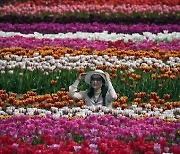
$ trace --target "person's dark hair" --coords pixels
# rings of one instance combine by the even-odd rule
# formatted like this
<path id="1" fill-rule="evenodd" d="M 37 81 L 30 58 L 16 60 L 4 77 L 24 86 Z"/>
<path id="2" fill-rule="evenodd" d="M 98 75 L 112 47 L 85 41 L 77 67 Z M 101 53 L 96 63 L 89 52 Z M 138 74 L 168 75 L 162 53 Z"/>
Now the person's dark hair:
<path id="1" fill-rule="evenodd" d="M 108 90 L 108 88 L 105 84 L 105 80 L 101 77 L 102 81 L 102 85 L 101 89 L 103 101 L 103 104 L 101 105 L 105 106 L 106 102 L 105 104 L 106 99 L 105 101 L 106 94 Z M 87 94 L 89 97 L 90 98 L 92 98 L 94 95 L 94 87 L 93 89 L 90 85 L 90 87 Z"/>

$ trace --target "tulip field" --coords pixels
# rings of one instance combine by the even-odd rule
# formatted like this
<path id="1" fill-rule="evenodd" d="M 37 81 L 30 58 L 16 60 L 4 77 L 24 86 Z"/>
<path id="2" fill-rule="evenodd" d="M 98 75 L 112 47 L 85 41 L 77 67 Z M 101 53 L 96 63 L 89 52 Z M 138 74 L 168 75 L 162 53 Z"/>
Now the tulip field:
<path id="1" fill-rule="evenodd" d="M 180 149 L 180 4 L 179 0 L 155 0 L 151 1 L 145 0 L 5 0 L 0 0 L 0 7 L 0 154 L 55 154 L 59 153 L 70 154 L 180 154 Z M 111 108 L 103 106 L 87 106 L 83 100 L 74 100 L 68 96 L 69 87 L 76 80 L 80 73 L 86 72 L 99 69 L 109 73 L 113 85 L 118 97 L 112 104 Z M 90 86 L 81 80 L 78 90 L 85 90 Z"/>

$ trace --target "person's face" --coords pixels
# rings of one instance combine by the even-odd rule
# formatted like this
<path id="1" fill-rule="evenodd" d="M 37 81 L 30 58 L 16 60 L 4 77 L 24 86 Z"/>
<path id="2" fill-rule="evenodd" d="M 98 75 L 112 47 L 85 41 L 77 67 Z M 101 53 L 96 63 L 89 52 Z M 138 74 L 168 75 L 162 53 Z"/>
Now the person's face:
<path id="1" fill-rule="evenodd" d="M 92 88 L 96 89 L 100 89 L 102 86 L 102 77 L 100 75 L 96 74 L 95 74 L 91 76 L 91 84 Z"/>

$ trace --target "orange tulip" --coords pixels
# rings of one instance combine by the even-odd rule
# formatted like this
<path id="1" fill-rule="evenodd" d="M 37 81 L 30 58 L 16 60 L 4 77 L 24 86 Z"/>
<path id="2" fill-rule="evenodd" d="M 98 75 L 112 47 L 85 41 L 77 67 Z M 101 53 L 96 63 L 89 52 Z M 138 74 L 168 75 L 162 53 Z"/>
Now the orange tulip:
<path id="1" fill-rule="evenodd" d="M 67 95 L 63 95 L 65 96 L 62 96 L 61 100 L 63 101 L 68 100 L 68 96 Z"/>
<path id="2" fill-rule="evenodd" d="M 138 105 L 139 103 L 134 101 L 133 103 L 132 101 L 132 105 Z"/>
<path id="3" fill-rule="evenodd" d="M 135 78 L 136 80 L 140 80 L 141 79 L 141 75 L 136 75 Z"/>
<path id="4" fill-rule="evenodd" d="M 175 80 L 176 76 L 174 75 L 170 75 L 170 78 L 171 80 Z"/>
<path id="5" fill-rule="evenodd" d="M 78 69 L 78 73 L 81 74 L 79 73 L 84 73 L 85 72 L 84 69 Z"/>
<path id="6" fill-rule="evenodd" d="M 59 97 L 58 96 L 54 96 L 56 97 L 53 97 L 53 101 L 55 102 L 59 101 Z"/>
<path id="7" fill-rule="evenodd" d="M 144 98 L 146 96 L 146 92 L 140 92 L 140 98 Z"/>
<path id="8" fill-rule="evenodd" d="M 51 80 L 51 83 L 54 87 L 57 83 L 57 81 L 55 80 Z"/>
<path id="9" fill-rule="evenodd" d="M 14 96 L 13 98 L 12 96 L 8 98 L 8 103 L 13 104 L 15 101 L 16 100 Z"/>
<path id="10" fill-rule="evenodd" d="M 69 102 L 69 105 L 73 105 L 74 101 L 74 100 L 71 99 L 67 102 Z"/>
<path id="11" fill-rule="evenodd" d="M 155 105 L 156 103 L 157 102 L 153 99 L 149 99 L 151 100 L 149 101 L 151 105 Z"/>
<path id="12" fill-rule="evenodd" d="M 164 99 L 159 99 L 158 102 L 160 104 L 164 104 L 165 100 L 164 102 Z"/>
<path id="13" fill-rule="evenodd" d="M 113 78 L 117 78 L 117 74 L 111 74 L 112 79 Z"/>
<path id="14" fill-rule="evenodd" d="M 161 88 L 162 88 L 163 85 L 162 84 L 158 84 L 158 87 Z"/>
<path id="15" fill-rule="evenodd" d="M 112 103 L 112 107 L 115 108 L 119 107 L 119 103 L 117 101 Z"/>
<path id="16" fill-rule="evenodd" d="M 168 94 L 164 94 L 163 97 L 165 100 L 169 100 L 170 99 L 170 95 Z"/>
<path id="17" fill-rule="evenodd" d="M 120 68 L 121 70 L 125 70 L 126 68 L 126 66 L 125 65 L 121 65 Z"/>
<path id="18" fill-rule="evenodd" d="M 135 97 L 134 102 L 140 103 L 141 102 L 141 98 L 136 98 Z"/>
<path id="19" fill-rule="evenodd" d="M 152 67 L 156 69 L 157 67 L 157 65 L 156 64 L 152 64 Z"/>
<path id="20" fill-rule="evenodd" d="M 156 74 L 152 74 L 151 77 L 152 79 L 156 79 L 157 78 Z"/>
<path id="21" fill-rule="evenodd" d="M 123 78 L 120 80 L 124 83 L 126 83 L 126 79 L 124 78 Z"/>
<path id="22" fill-rule="evenodd" d="M 61 88 L 61 91 L 65 91 L 65 88 Z"/>
<path id="23" fill-rule="evenodd" d="M 5 103 L 4 102 L 0 100 L 0 105 L 1 107 L 4 106 Z"/>
<path id="24" fill-rule="evenodd" d="M 8 94 L 6 92 L 5 94 L 1 94 L 0 96 L 1 100 L 5 101 L 8 97 Z"/>
<path id="25" fill-rule="evenodd" d="M 142 103 L 141 106 L 143 108 L 145 108 L 146 107 L 146 103 Z"/>
<path id="26" fill-rule="evenodd" d="M 126 104 L 122 104 L 121 108 L 124 109 L 128 107 L 128 105 Z"/>
<path id="27" fill-rule="evenodd" d="M 154 105 L 158 108 L 160 108 L 162 106 L 159 104 Z"/>
<path id="28" fill-rule="evenodd" d="M 47 101 L 47 103 L 53 103 L 55 101 L 51 98 L 49 98 L 45 101 Z"/>
<path id="29" fill-rule="evenodd" d="M 76 103 L 78 107 L 80 107 L 84 105 L 84 101 L 82 100 L 81 100 Z"/>
<path id="30" fill-rule="evenodd" d="M 16 98 L 17 94 L 18 93 L 12 93 L 11 92 L 10 97 L 12 97 Z"/>

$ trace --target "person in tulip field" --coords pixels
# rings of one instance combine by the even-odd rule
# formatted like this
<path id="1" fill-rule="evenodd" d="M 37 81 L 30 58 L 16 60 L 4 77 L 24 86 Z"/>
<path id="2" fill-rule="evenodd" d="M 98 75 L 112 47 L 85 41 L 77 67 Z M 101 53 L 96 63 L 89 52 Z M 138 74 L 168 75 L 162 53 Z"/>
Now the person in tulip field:
<path id="1" fill-rule="evenodd" d="M 89 71 L 88 73 L 81 73 L 74 83 L 70 86 L 69 87 L 69 91 L 68 95 L 73 99 L 78 100 L 84 100 L 86 105 L 90 106 L 94 105 L 100 105 L 110 107 L 112 107 L 112 102 L 117 99 L 117 95 L 111 82 L 109 74 L 106 72 L 101 71 L 103 70 L 97 70 L 93 71 Z M 89 89 L 88 89 L 84 91 L 80 91 L 78 92 L 77 90 L 80 80 L 83 80 L 90 85 Z"/>

